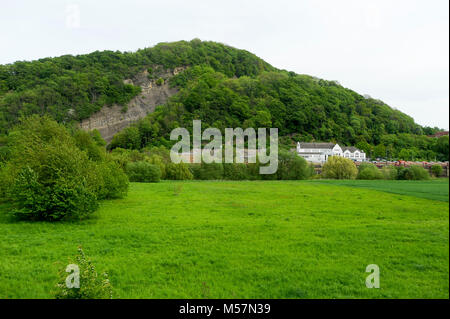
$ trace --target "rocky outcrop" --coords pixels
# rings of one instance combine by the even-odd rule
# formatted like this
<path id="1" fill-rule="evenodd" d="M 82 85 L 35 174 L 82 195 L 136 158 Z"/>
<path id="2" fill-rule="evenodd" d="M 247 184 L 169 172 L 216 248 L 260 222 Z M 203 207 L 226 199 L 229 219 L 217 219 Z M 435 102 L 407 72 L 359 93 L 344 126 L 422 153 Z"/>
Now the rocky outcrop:
<path id="1" fill-rule="evenodd" d="M 170 88 L 168 81 L 169 78 L 185 69 L 184 67 L 176 68 L 172 70 L 166 70 L 156 66 L 150 77 L 148 69 L 138 74 L 132 79 L 127 79 L 123 82 L 140 86 L 142 90 L 140 94 L 135 97 L 128 103 L 126 107 L 118 105 L 105 106 L 99 111 L 95 113 L 90 117 L 81 121 L 80 127 L 85 130 L 90 130 L 97 129 L 106 142 L 110 142 L 115 134 L 155 110 L 156 106 L 166 103 L 169 98 L 179 91 L 175 88 Z M 161 77 L 165 83 L 156 83 Z"/>

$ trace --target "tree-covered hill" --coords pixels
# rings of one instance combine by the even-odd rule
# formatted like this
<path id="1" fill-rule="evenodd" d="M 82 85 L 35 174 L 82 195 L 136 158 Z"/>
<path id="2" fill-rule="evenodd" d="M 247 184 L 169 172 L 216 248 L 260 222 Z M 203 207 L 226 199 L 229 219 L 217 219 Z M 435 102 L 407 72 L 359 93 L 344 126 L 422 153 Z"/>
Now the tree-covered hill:
<path id="1" fill-rule="evenodd" d="M 45 58 L 30 62 L 18 62 L 6 65 L 0 65 L 0 130 L 4 132 L 15 123 L 21 115 L 40 114 L 48 114 L 60 122 L 77 121 L 88 117 L 105 105 L 118 104 L 125 104 L 134 96 L 140 92 L 140 88 L 123 82 L 124 79 L 129 78 L 139 72 L 155 65 L 160 65 L 166 68 L 173 68 L 179 66 L 207 65 L 229 77 L 254 76 L 264 71 L 275 70 L 271 66 L 251 53 L 213 42 L 203 42 L 199 40 L 193 40 L 189 42 L 183 41 L 172 43 L 160 43 L 154 47 L 145 49 L 133 53 L 113 51 L 94 52 L 90 54 L 74 56 L 69 55 L 53 58 Z"/>
<path id="2" fill-rule="evenodd" d="M 186 70 L 171 79 L 170 84 L 179 88 L 179 93 L 172 97 L 166 105 L 160 107 L 153 113 L 115 136 L 110 146 L 139 149 L 151 145 L 169 145 L 168 138 L 171 129 L 178 126 L 191 127 L 193 119 L 201 119 L 204 126 L 224 127 L 277 127 L 284 143 L 288 144 L 296 140 L 334 141 L 349 145 L 357 145 L 373 156 L 406 157 L 426 159 L 448 159 L 448 137 L 437 140 L 425 136 L 438 130 L 417 125 L 412 118 L 378 100 L 365 97 L 332 81 L 328 81 L 275 68 L 249 52 L 213 42 L 204 42 L 197 40 L 164 43 L 132 53 L 106 51 L 76 56 L 64 56 L 0 66 L 0 131 L 4 133 L 14 124 L 21 115 L 37 114 L 48 114 L 60 122 L 72 122 L 87 118 L 105 105 L 118 104 L 125 105 L 141 91 L 140 87 L 124 83 L 124 79 L 131 78 L 138 73 L 156 66 L 167 68 L 187 66 Z"/>

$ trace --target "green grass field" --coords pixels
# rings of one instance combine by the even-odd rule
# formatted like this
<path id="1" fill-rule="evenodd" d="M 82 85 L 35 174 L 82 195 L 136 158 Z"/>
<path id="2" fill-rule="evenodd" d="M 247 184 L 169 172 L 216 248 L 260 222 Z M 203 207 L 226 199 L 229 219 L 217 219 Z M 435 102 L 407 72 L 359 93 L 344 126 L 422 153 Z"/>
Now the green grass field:
<path id="1" fill-rule="evenodd" d="M 396 194 L 407 195 L 429 199 L 449 202 L 449 179 L 436 179 L 438 180 L 422 181 L 396 180 L 318 180 L 315 182 L 323 183 L 327 183 L 335 185 L 372 189 Z"/>
<path id="2" fill-rule="evenodd" d="M 0 206 L 0 298 L 51 298 L 50 292 L 57 280 L 57 272 L 67 266 L 67 257 L 75 255 L 80 244 L 99 270 L 108 272 L 117 297 L 122 298 L 449 298 L 449 226 L 448 181 L 416 182 L 352 182 L 348 183 L 307 181 L 225 182 L 164 182 L 157 184 L 132 184 L 127 198 L 103 202 L 93 218 L 80 222 L 51 223 L 45 222 L 17 222 L 9 219 L 6 205 Z M 376 263 L 380 268 L 380 289 L 365 288 L 365 267 Z"/>

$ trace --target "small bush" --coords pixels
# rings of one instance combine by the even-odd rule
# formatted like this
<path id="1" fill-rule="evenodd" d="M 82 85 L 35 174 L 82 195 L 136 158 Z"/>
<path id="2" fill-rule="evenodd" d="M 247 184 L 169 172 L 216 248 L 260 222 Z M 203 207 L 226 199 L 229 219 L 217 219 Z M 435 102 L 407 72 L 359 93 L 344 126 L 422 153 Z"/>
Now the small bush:
<path id="1" fill-rule="evenodd" d="M 427 170 L 420 166 L 415 165 L 417 166 L 412 166 L 407 168 L 405 167 L 399 167 L 398 170 L 398 179 L 403 180 L 425 180 L 430 179 L 430 176 Z"/>
<path id="2" fill-rule="evenodd" d="M 187 164 L 182 162 L 177 164 L 175 163 L 170 163 L 166 165 L 166 178 L 170 180 L 192 180 L 193 176 Z"/>
<path id="3" fill-rule="evenodd" d="M 52 292 L 56 299 L 112 299 L 113 294 L 112 291 L 112 287 L 108 278 L 108 274 L 106 273 L 99 275 L 96 270 L 90 259 L 86 257 L 81 247 L 78 247 L 78 254 L 75 259 L 75 261 L 69 259 L 69 264 L 74 264 L 78 266 L 79 272 L 79 288 L 68 288 L 66 282 L 67 276 L 70 274 L 63 270 L 59 273 L 60 279 L 56 287 L 55 291 Z"/>
<path id="4" fill-rule="evenodd" d="M 116 162 L 110 161 L 105 161 L 97 164 L 98 174 L 101 179 L 98 183 L 99 187 L 98 194 L 98 199 L 109 199 L 122 198 L 126 196 L 128 191 L 129 183 L 128 177 L 120 166 Z"/>
<path id="5" fill-rule="evenodd" d="M 219 180 L 223 179 L 223 175 L 224 169 L 222 163 L 203 163 L 199 164 L 193 164 L 191 165 L 191 169 L 193 176 L 194 179 L 199 180 Z"/>
<path id="6" fill-rule="evenodd" d="M 164 85 L 164 79 L 162 78 L 158 78 L 156 81 L 156 85 L 161 86 L 163 83 Z"/>
<path id="7" fill-rule="evenodd" d="M 406 174 L 408 171 L 408 169 L 407 168 L 402 166 L 398 166 L 397 168 L 396 166 L 397 174 L 397 179 L 400 180 L 406 180 L 407 178 L 406 179 Z"/>
<path id="8" fill-rule="evenodd" d="M 86 132 L 79 129 L 73 133 L 73 137 L 75 141 L 76 146 L 80 149 L 86 152 L 88 156 L 88 158 L 94 161 L 100 161 L 104 160 L 106 151 L 103 147 L 99 147 L 98 142 L 92 136 L 92 135 Z"/>
<path id="9" fill-rule="evenodd" d="M 42 180 L 37 172 L 29 167 L 24 167 L 17 175 L 10 190 L 9 197 L 12 201 L 14 209 L 12 211 L 13 215 L 21 219 L 40 220 L 47 220 L 52 221 L 66 219 L 81 219 L 93 212 L 98 208 L 96 193 L 80 178 L 59 178 L 49 182 Z"/>
<path id="10" fill-rule="evenodd" d="M 337 156 L 328 157 L 328 161 L 324 165 L 322 170 L 322 174 L 325 178 L 336 179 L 355 179 L 358 173 L 358 169 L 356 167 L 355 163 L 349 159 L 343 157 Z"/>
<path id="11" fill-rule="evenodd" d="M 247 176 L 248 180 L 258 180 L 262 179 L 262 176 L 259 171 L 261 163 L 259 163 L 259 161 L 255 163 L 250 163 L 246 164 L 246 168 Z M 275 175 L 276 177 L 276 174 L 272 174 Z"/>
<path id="12" fill-rule="evenodd" d="M 250 178 L 250 174 L 249 174 L 247 165 L 242 163 L 226 163 L 228 164 L 223 164 L 223 172 L 224 179 L 229 180 L 249 180 Z"/>
<path id="13" fill-rule="evenodd" d="M 420 166 L 412 166 L 409 168 L 409 172 L 412 180 L 426 180 L 430 179 L 430 176 L 428 171 L 422 167 Z"/>
<path id="14" fill-rule="evenodd" d="M 398 172 L 396 168 L 392 166 L 386 166 L 381 169 L 381 173 L 383 174 L 383 179 L 388 180 L 396 180 L 398 177 Z"/>
<path id="15" fill-rule="evenodd" d="M 146 160 L 148 163 L 153 164 L 159 166 L 161 174 L 161 179 L 166 179 L 166 166 L 162 157 L 158 155 L 154 154 L 149 156 Z"/>
<path id="16" fill-rule="evenodd" d="M 359 173 L 358 171 L 357 179 L 366 180 L 375 180 L 384 179 L 384 176 L 380 169 L 373 164 L 369 163 L 361 163 L 359 167 L 358 168 Z"/>
<path id="17" fill-rule="evenodd" d="M 8 185 L 12 184 L 11 183 L 11 175 L 8 170 L 5 163 L 0 163 L 0 203 L 4 201 L 6 201 L 7 197 Z"/>
<path id="18" fill-rule="evenodd" d="M 441 165 L 437 164 L 436 164 L 432 166 L 431 169 L 432 174 L 436 177 L 440 177 L 442 175 L 443 169 Z"/>
<path id="19" fill-rule="evenodd" d="M 103 147 L 101 138 L 97 136 L 95 132 L 91 134 L 78 130 L 69 130 L 48 117 L 32 116 L 21 120 L 21 123 L 10 131 L 9 138 L 11 142 L 10 157 L 0 173 L 0 180 L 6 184 L 0 190 L 11 203 L 13 208 L 11 213 L 20 218 L 39 220 L 45 220 L 80 219 L 86 217 L 98 208 L 97 199 L 124 197 L 127 191 L 128 183 L 126 176 L 119 166 L 108 157 Z"/>
<path id="20" fill-rule="evenodd" d="M 139 161 L 137 162 L 131 162 L 127 164 L 126 168 L 126 172 L 131 182 L 160 182 L 161 172 L 159 166 L 143 161 Z"/>
<path id="21" fill-rule="evenodd" d="M 311 175 L 311 171 L 310 167 L 305 159 L 292 152 L 280 151 L 278 158 L 279 160 L 278 165 L 277 176 L 279 180 L 303 180 L 309 178 Z"/>
<path id="22" fill-rule="evenodd" d="M 97 208 L 96 188 L 90 170 L 91 164 L 85 152 L 77 148 L 74 140 L 63 126 L 46 117 L 42 118 L 34 116 L 24 121 L 10 133 L 14 143 L 10 159 L 6 165 L 8 171 L 10 183 L 7 187 L 7 195 L 13 206 L 13 214 L 18 217 L 36 220 L 56 220 L 76 218 L 84 218 Z"/>

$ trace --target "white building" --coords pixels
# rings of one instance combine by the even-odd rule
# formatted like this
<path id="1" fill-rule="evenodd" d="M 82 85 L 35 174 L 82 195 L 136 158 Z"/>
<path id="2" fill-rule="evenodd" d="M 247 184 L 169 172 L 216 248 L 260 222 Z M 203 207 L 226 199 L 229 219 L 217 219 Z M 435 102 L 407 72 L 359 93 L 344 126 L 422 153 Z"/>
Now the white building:
<path id="1" fill-rule="evenodd" d="M 356 161 L 365 161 L 367 155 L 362 151 L 354 147 L 341 147 L 337 144 L 331 143 L 303 143 L 297 142 L 297 153 L 308 161 L 313 162 L 319 163 L 323 163 L 327 161 L 329 156 L 341 156 Z"/>
<path id="2" fill-rule="evenodd" d="M 364 151 L 357 149 L 359 148 L 354 147 L 350 146 L 352 147 L 343 147 L 343 156 L 352 160 L 360 162 L 366 160 L 366 155 Z"/>

